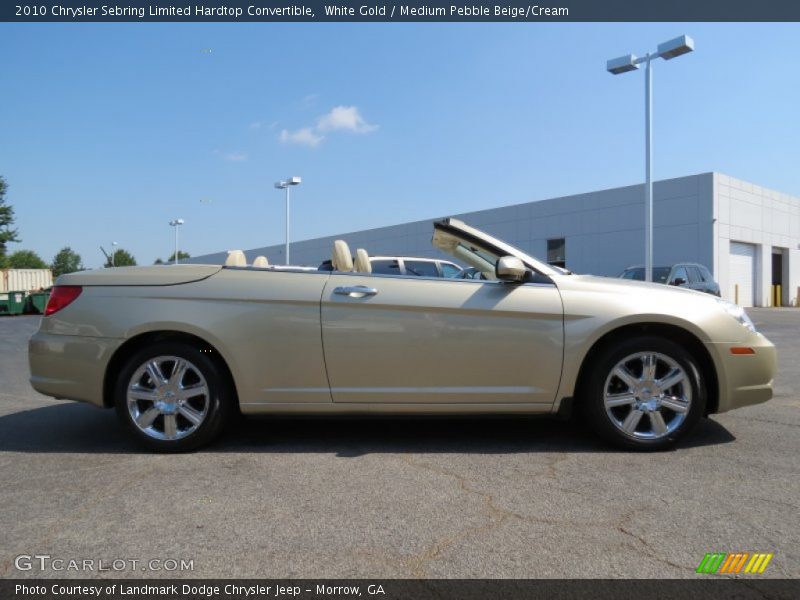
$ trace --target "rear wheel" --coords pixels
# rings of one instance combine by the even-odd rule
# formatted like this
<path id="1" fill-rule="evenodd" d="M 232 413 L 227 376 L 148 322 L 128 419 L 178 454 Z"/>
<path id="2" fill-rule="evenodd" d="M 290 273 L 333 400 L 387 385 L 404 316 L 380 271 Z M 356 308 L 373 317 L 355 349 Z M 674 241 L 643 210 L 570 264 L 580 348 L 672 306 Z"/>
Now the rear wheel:
<path id="1" fill-rule="evenodd" d="M 597 354 L 598 358 L 592 366 L 583 390 L 584 407 L 589 423 L 598 434 L 615 445 L 629 449 L 646 450 L 659 450 L 669 448 L 693 429 L 704 412 L 706 400 L 705 386 L 694 356 L 679 345 L 663 338 L 640 336 L 612 346 Z"/>
<path id="2" fill-rule="evenodd" d="M 118 415 L 139 441 L 152 450 L 164 452 L 178 452 L 192 450 L 209 442 L 219 433 L 228 417 L 231 403 L 226 381 L 217 365 L 209 356 L 190 345 L 177 342 L 163 342 L 139 351 L 126 362 L 117 379 L 114 399 Z"/>

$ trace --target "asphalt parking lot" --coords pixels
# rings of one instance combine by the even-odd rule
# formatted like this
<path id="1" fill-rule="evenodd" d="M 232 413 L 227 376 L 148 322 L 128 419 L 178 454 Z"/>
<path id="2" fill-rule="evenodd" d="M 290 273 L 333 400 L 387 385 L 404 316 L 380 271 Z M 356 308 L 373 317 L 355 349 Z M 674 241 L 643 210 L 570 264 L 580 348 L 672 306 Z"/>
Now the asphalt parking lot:
<path id="1" fill-rule="evenodd" d="M 750 313 L 757 325 L 778 347 L 780 364 L 773 401 L 704 420 L 690 439 L 672 453 L 636 454 L 610 450 L 577 425 L 548 419 L 394 420 L 285 419 L 238 423 L 213 447 L 193 454 L 168 456 L 148 454 L 133 444 L 112 411 L 42 397 L 29 388 L 26 343 L 38 324 L 38 317 L 0 318 L 0 577 L 82 577 L 99 573 L 15 568 L 15 556 L 41 554 L 61 559 L 125 560 L 124 571 L 103 571 L 99 576 L 175 576 L 175 572 L 143 570 L 129 561 L 192 559 L 194 568 L 179 574 L 189 577 L 444 577 L 448 578 L 629 577 L 691 577 L 706 552 L 771 552 L 775 554 L 764 576 L 800 578 L 800 309 L 754 309 Z"/>

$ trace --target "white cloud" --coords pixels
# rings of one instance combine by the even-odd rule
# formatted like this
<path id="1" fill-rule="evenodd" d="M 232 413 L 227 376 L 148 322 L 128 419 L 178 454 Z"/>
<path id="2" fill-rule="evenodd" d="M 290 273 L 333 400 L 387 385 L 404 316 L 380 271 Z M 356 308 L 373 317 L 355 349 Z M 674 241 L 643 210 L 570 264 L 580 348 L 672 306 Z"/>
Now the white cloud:
<path id="1" fill-rule="evenodd" d="M 313 128 L 306 127 L 294 131 L 290 131 L 286 129 L 282 130 L 279 137 L 280 141 L 284 143 L 289 143 L 314 147 L 318 146 L 326 137 L 315 132 Z"/>
<path id="2" fill-rule="evenodd" d="M 377 129 L 377 126 L 367 123 L 360 114 L 357 107 L 353 106 L 336 106 L 328 113 L 318 118 L 317 129 L 324 132 L 329 131 L 346 131 L 354 133 L 368 133 Z"/>
<path id="3" fill-rule="evenodd" d="M 318 118 L 315 126 L 305 127 L 292 131 L 283 128 L 278 138 L 282 143 L 288 143 L 316 147 L 324 141 L 328 133 L 343 131 L 352 133 L 363 134 L 375 131 L 378 127 L 367 122 L 360 114 L 356 106 L 337 106 Z"/>
<path id="4" fill-rule="evenodd" d="M 238 162 L 243 161 L 247 159 L 247 154 L 239 152 L 233 152 L 224 154 L 223 155 L 224 160 L 234 162 Z"/>
<path id="5" fill-rule="evenodd" d="M 303 98 L 301 103 L 303 107 L 309 107 L 313 105 L 316 101 L 319 95 L 316 93 L 312 93 L 307 95 Z"/>
<path id="6" fill-rule="evenodd" d="M 249 128 L 255 130 L 259 129 L 263 126 L 263 122 L 261 121 L 257 121 L 252 123 L 249 125 Z"/>

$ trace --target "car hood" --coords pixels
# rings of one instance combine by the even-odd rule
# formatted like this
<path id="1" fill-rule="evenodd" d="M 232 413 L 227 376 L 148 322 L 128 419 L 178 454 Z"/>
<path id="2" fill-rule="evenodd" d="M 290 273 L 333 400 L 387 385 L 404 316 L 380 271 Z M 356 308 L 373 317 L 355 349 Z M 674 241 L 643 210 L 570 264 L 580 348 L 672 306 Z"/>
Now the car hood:
<path id="1" fill-rule="evenodd" d="M 592 297 L 597 302 L 603 302 L 605 307 L 615 312 L 614 307 L 642 314 L 657 313 L 679 315 L 684 311 L 695 310 L 702 312 L 717 310 L 718 300 L 715 296 L 688 288 L 671 286 L 658 283 L 634 281 L 616 278 L 574 274 L 557 276 L 555 282 L 564 297 Z"/>
<path id="2" fill-rule="evenodd" d="M 56 285 L 105 286 L 139 286 L 172 285 L 188 283 L 204 279 L 218 272 L 222 267 L 218 265 L 185 264 L 181 265 L 140 266 L 108 268 L 77 272 L 63 275 L 57 279 Z"/>

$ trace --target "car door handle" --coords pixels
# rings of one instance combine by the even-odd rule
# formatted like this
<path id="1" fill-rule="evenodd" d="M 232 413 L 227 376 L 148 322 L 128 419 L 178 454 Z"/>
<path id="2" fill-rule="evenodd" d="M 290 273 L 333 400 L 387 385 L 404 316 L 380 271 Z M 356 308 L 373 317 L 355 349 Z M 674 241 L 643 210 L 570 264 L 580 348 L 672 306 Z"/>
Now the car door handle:
<path id="1" fill-rule="evenodd" d="M 378 290 L 374 288 L 370 288 L 365 286 L 354 286 L 350 287 L 336 287 L 333 292 L 338 295 L 343 295 L 355 298 L 361 298 L 378 294 Z"/>

